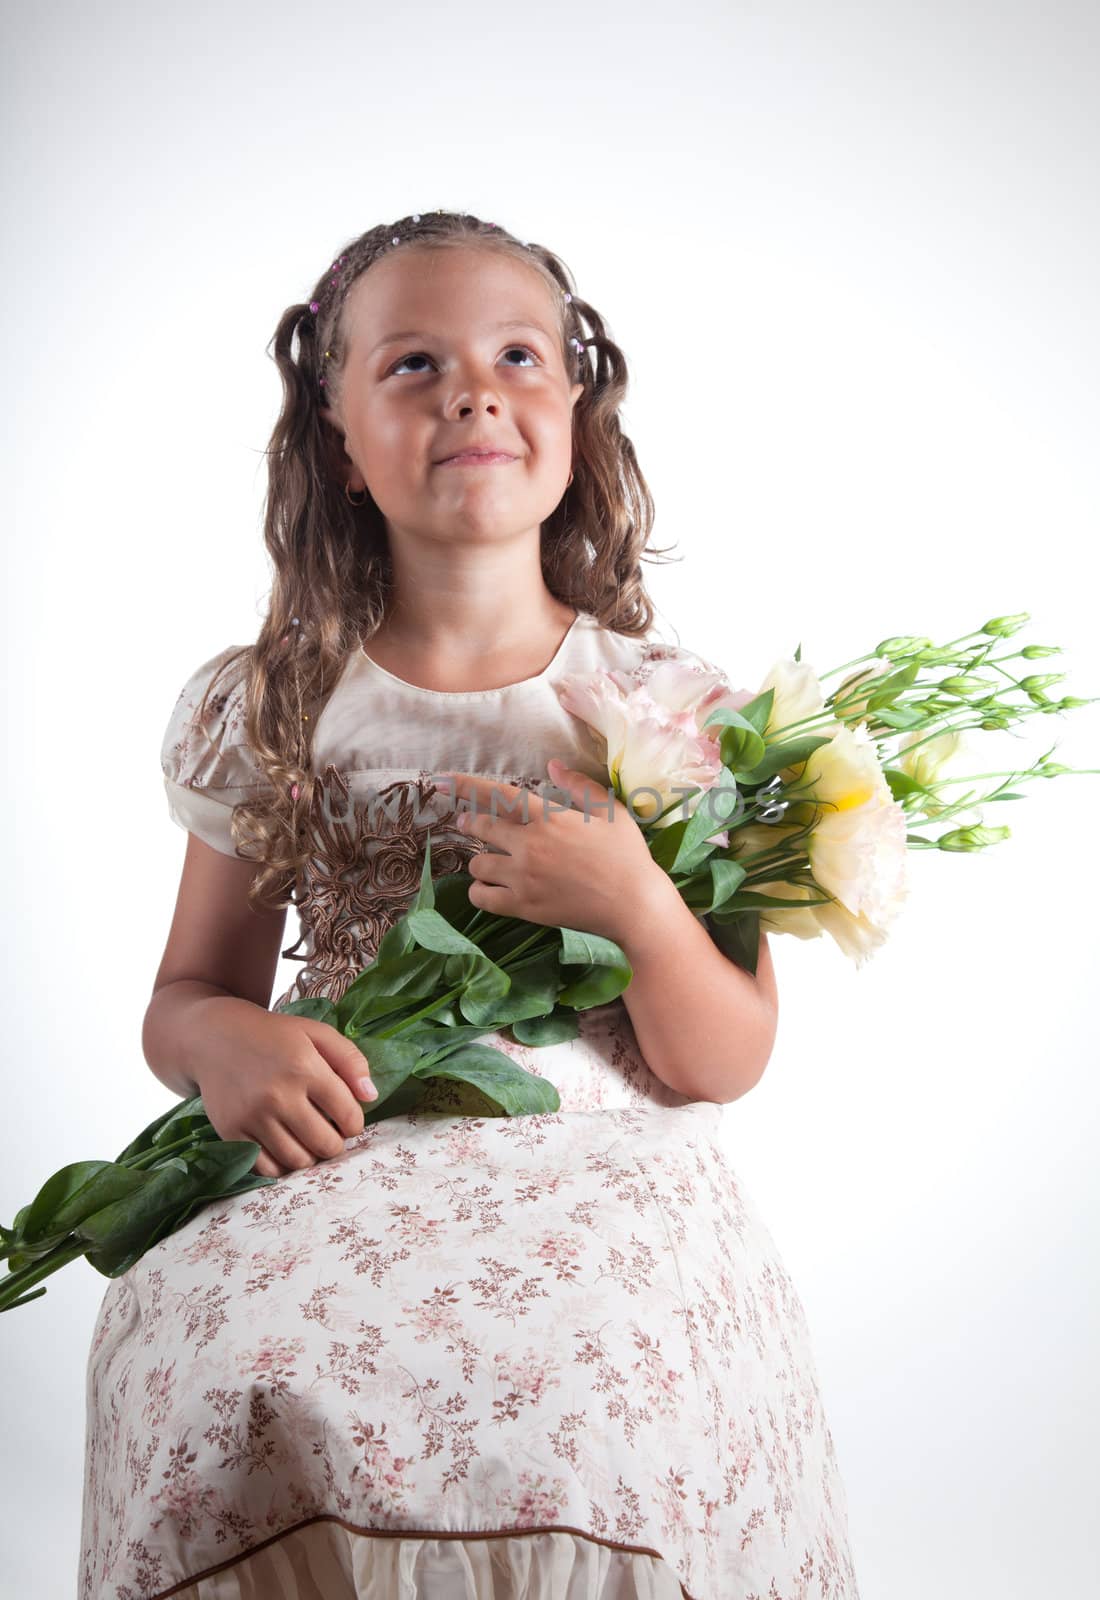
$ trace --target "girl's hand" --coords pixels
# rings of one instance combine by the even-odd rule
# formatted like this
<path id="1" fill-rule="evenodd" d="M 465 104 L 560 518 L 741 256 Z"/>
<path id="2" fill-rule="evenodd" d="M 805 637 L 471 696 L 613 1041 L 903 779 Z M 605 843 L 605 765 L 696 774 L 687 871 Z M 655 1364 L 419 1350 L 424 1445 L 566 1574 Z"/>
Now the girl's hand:
<path id="1" fill-rule="evenodd" d="M 465 868 L 475 880 L 469 890 L 470 903 L 489 912 L 554 927 L 567 927 L 596 934 L 618 943 L 635 922 L 649 885 L 664 875 L 651 856 L 643 832 L 627 807 L 606 789 L 580 773 L 551 762 L 547 764 L 556 794 L 544 798 L 513 785 L 493 782 L 470 774 L 447 772 L 439 775 L 454 782 L 456 799 L 467 799 L 474 809 L 460 812 L 455 826 L 469 835 L 485 840 L 493 849 L 472 855 Z"/>
<path id="2" fill-rule="evenodd" d="M 208 1118 L 221 1140 L 252 1140 L 262 1147 L 254 1169 L 259 1175 L 277 1177 L 344 1153 L 346 1139 L 363 1132 L 365 1124 L 359 1080 L 369 1077 L 367 1060 L 357 1046 L 331 1025 L 317 1020 L 271 1012 L 228 995 L 203 1001 L 205 1027 L 197 1045 L 202 1056 L 191 1072 L 200 1090 Z"/>

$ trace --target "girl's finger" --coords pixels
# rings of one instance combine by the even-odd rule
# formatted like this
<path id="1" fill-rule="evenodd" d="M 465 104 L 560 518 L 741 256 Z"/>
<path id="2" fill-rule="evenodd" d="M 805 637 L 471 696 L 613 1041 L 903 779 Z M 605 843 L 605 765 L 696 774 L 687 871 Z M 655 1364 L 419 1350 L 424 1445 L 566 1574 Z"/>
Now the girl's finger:
<path id="1" fill-rule="evenodd" d="M 271 1121 L 261 1131 L 263 1149 L 287 1172 L 304 1169 L 317 1164 L 317 1157 L 302 1143 L 291 1129 L 282 1123 Z"/>
<path id="2" fill-rule="evenodd" d="M 287 1124 L 288 1131 L 310 1153 L 309 1166 L 343 1154 L 345 1147 L 345 1136 L 307 1099 L 294 1109 Z M 314 1093 L 314 1086 L 310 1085 L 310 1095 Z"/>
<path id="3" fill-rule="evenodd" d="M 360 1099 L 354 1093 L 342 1076 L 329 1069 L 314 1083 L 309 1086 L 309 1099 L 322 1115 L 331 1120 L 344 1138 L 354 1137 L 363 1132 L 365 1125 L 365 1113 Z M 369 1077 L 368 1061 L 357 1051 L 358 1071 L 365 1077 Z"/>

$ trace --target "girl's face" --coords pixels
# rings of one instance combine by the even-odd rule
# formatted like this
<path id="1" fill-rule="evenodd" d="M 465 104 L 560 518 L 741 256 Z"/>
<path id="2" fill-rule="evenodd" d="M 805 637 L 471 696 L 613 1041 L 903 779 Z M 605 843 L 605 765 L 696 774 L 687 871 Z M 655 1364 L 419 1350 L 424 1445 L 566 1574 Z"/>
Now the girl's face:
<path id="1" fill-rule="evenodd" d="M 490 250 L 449 248 L 433 250 L 418 248 L 382 258 L 353 287 L 344 306 L 346 353 L 339 407 L 321 412 L 343 437 L 346 481 L 353 490 L 366 485 L 390 528 L 451 540 L 458 534 L 505 534 L 537 529 L 560 501 L 572 466 L 572 412 L 584 384 L 570 382 L 564 362 L 552 292 L 534 269 Z M 473 445 L 488 445 L 515 458 L 499 465 L 443 465 L 443 459 Z"/>

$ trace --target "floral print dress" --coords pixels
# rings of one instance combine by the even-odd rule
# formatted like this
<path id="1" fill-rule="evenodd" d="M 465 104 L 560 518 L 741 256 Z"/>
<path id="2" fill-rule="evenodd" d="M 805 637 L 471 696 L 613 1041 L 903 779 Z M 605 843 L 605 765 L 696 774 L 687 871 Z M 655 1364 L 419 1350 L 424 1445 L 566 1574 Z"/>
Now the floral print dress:
<path id="1" fill-rule="evenodd" d="M 338 1156 L 201 1211 L 106 1288 L 89 1349 L 79 1600 L 748 1600 L 857 1600 L 842 1487 L 801 1301 L 766 1228 L 722 1148 L 723 1105 L 675 1094 L 647 1068 L 621 1000 L 580 1014 L 578 1038 L 534 1049 L 495 1033 L 484 1039 L 557 1087 L 560 1111 L 512 1118 L 470 1114 L 455 1086 L 433 1085 L 434 1103 L 369 1125 Z M 536 790 L 552 754 L 606 784 L 603 753 L 554 693 L 560 676 L 609 668 L 638 676 L 670 657 L 718 671 L 682 646 L 617 634 L 580 611 L 550 665 L 533 678 L 484 692 L 437 692 L 406 684 L 356 649 L 315 726 L 311 856 L 299 907 L 303 968 L 274 1006 L 304 995 L 340 995 L 417 892 L 429 830 L 434 875 L 458 871 L 483 844 L 454 830 L 454 795 L 432 775 L 456 769 Z M 243 738 L 243 678 L 210 699 L 205 730 L 194 719 L 203 691 L 230 649 L 199 666 L 181 690 L 163 739 L 162 766 L 171 817 L 213 847 L 232 855 L 231 807 L 264 787 Z"/>

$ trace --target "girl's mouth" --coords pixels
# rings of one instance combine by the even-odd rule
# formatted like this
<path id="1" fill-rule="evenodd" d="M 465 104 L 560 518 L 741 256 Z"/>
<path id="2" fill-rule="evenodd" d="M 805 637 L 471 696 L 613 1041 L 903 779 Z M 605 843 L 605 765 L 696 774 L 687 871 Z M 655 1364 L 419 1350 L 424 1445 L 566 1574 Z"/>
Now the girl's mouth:
<path id="1" fill-rule="evenodd" d="M 512 462 L 517 459 L 509 454 L 497 452 L 489 454 L 468 453 L 456 455 L 437 464 L 443 466 L 487 466 Z"/>

